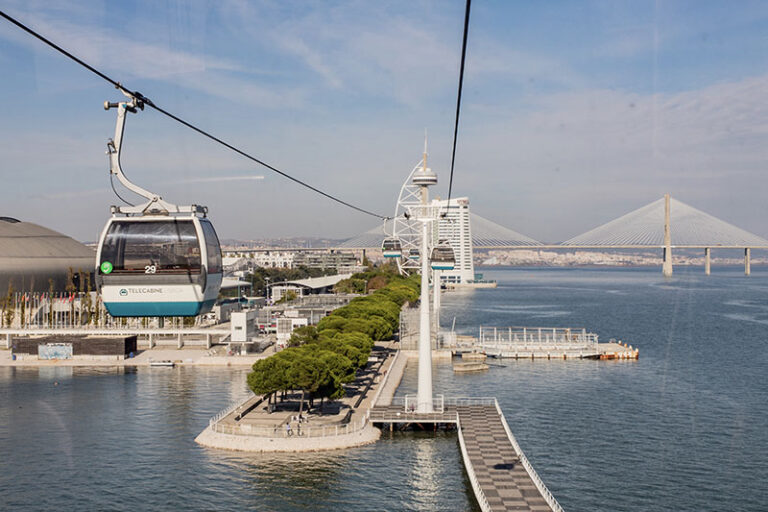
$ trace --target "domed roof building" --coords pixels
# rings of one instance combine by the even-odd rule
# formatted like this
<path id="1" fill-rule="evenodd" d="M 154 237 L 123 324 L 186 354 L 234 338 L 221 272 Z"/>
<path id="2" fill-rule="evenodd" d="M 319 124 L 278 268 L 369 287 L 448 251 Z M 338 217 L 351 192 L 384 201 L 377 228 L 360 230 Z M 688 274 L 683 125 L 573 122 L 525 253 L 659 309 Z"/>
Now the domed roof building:
<path id="1" fill-rule="evenodd" d="M 65 291 L 70 268 L 75 273 L 92 273 L 95 265 L 95 251 L 68 236 L 33 223 L 23 222 L 11 217 L 0 217 L 0 296 L 5 295 L 11 284 L 15 291 L 49 291 L 52 279 L 54 291 Z"/>

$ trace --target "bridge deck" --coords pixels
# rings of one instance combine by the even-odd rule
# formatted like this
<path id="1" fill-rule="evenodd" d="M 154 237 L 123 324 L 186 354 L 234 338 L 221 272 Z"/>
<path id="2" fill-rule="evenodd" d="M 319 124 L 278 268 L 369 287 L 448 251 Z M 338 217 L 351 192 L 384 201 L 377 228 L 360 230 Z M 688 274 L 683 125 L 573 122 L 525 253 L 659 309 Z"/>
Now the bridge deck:
<path id="1" fill-rule="evenodd" d="M 506 431 L 500 415 L 495 406 L 482 405 L 476 406 L 457 406 L 460 426 L 459 431 L 465 449 L 461 451 L 470 480 L 475 480 L 479 488 L 478 502 L 484 510 L 499 511 L 514 510 L 551 511 L 550 507 L 525 468 Z"/>
<path id="2" fill-rule="evenodd" d="M 411 423 L 416 424 L 457 423 L 463 461 L 482 511 L 505 511 L 509 510 L 548 511 L 553 510 L 523 463 L 524 454 L 518 452 L 506 429 L 502 415 L 495 404 L 469 405 L 446 405 L 443 413 L 423 414 L 406 412 L 403 406 L 390 405 L 373 407 L 370 411 L 370 421 L 374 423 Z M 549 494 L 539 479 L 539 485 Z M 554 499 L 556 509 L 561 510 Z"/>
<path id="3" fill-rule="evenodd" d="M 406 412 L 402 405 L 386 405 L 384 406 L 376 406 L 370 409 L 369 417 L 369 421 L 375 423 L 396 423 L 419 424 L 448 424 L 457 423 L 457 414 L 456 407 L 450 405 L 445 407 L 443 412 L 437 412 L 429 414 L 424 414 L 412 412 Z"/>

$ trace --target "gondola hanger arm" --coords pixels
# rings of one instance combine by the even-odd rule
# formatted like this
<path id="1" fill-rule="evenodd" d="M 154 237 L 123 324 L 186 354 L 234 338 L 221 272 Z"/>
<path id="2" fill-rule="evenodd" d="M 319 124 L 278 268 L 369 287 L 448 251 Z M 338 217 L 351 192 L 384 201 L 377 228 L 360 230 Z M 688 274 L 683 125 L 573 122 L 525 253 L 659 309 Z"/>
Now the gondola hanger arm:
<path id="1" fill-rule="evenodd" d="M 195 213 L 207 214 L 207 208 L 200 205 L 180 206 L 164 201 L 161 196 L 150 191 L 130 181 L 122 170 L 120 159 L 127 112 L 134 113 L 144 109 L 145 101 L 142 95 L 137 96 L 119 87 L 118 87 L 129 101 L 114 102 L 104 101 L 104 110 L 117 108 L 117 116 L 114 139 L 110 139 L 107 143 L 107 152 L 110 162 L 110 173 L 116 176 L 121 183 L 129 190 L 147 199 L 146 203 L 134 206 L 112 206 L 112 213 L 141 215 L 148 214 Z"/>

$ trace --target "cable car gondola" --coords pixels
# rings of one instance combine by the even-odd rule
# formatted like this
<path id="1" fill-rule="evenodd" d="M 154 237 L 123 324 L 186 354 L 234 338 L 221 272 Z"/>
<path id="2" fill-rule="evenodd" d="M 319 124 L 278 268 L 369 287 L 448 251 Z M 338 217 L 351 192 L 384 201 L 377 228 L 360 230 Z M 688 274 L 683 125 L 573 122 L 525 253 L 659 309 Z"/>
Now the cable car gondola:
<path id="1" fill-rule="evenodd" d="M 219 241 L 213 226 L 207 217 L 207 208 L 199 205 L 180 206 L 167 203 L 160 197 L 130 182 L 121 170 L 119 158 L 126 111 L 135 113 L 137 108 L 143 109 L 142 101 L 124 92 L 131 101 L 116 103 L 105 103 L 105 109 L 117 107 L 118 117 L 114 141 L 109 141 L 110 170 L 128 189 L 148 199 L 147 203 L 138 206 L 112 207 L 112 215 L 102 232 L 97 252 L 96 281 L 104 304 L 109 314 L 116 317 L 137 316 L 195 316 L 210 311 L 218 296 L 222 279 L 222 261 Z"/>
<path id="2" fill-rule="evenodd" d="M 400 239 L 392 237 L 384 239 L 382 246 L 382 253 L 385 258 L 400 258 L 402 255 L 402 249 Z"/>
<path id="3" fill-rule="evenodd" d="M 420 259 L 420 254 L 418 249 L 416 248 L 410 248 L 408 254 L 408 258 L 415 261 L 419 261 Z"/>
<path id="4" fill-rule="evenodd" d="M 445 241 L 441 241 L 432 249 L 430 261 L 432 270 L 453 270 L 455 265 L 455 257 L 454 252 L 450 244 Z"/>

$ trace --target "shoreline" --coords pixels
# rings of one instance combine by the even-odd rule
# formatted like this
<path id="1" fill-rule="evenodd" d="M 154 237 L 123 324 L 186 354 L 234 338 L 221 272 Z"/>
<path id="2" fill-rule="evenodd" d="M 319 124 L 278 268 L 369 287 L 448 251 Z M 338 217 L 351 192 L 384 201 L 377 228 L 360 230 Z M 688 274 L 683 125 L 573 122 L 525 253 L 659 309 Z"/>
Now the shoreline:
<path id="1" fill-rule="evenodd" d="M 271 438 L 246 435 L 228 434 L 213 431 L 209 425 L 195 438 L 195 442 L 204 447 L 225 450 L 255 453 L 292 452 L 316 452 L 351 448 L 374 443 L 381 437 L 381 431 L 369 423 L 363 428 L 352 433 L 333 436 L 304 438 L 300 437 L 282 437 Z"/>
<path id="2" fill-rule="evenodd" d="M 150 367 L 150 363 L 157 361 L 171 361 L 177 366 L 207 366 L 230 367 L 251 367 L 257 360 L 268 357 L 269 353 L 244 356 L 228 356 L 210 355 L 209 349 L 191 346 L 183 349 L 172 349 L 165 347 L 158 347 L 140 350 L 134 358 L 119 359 L 115 356 L 98 356 L 94 357 L 80 356 L 76 359 L 44 360 L 33 358 L 12 359 L 11 349 L 0 349 L 0 367 L 86 367 L 90 366 L 107 367 Z"/>

